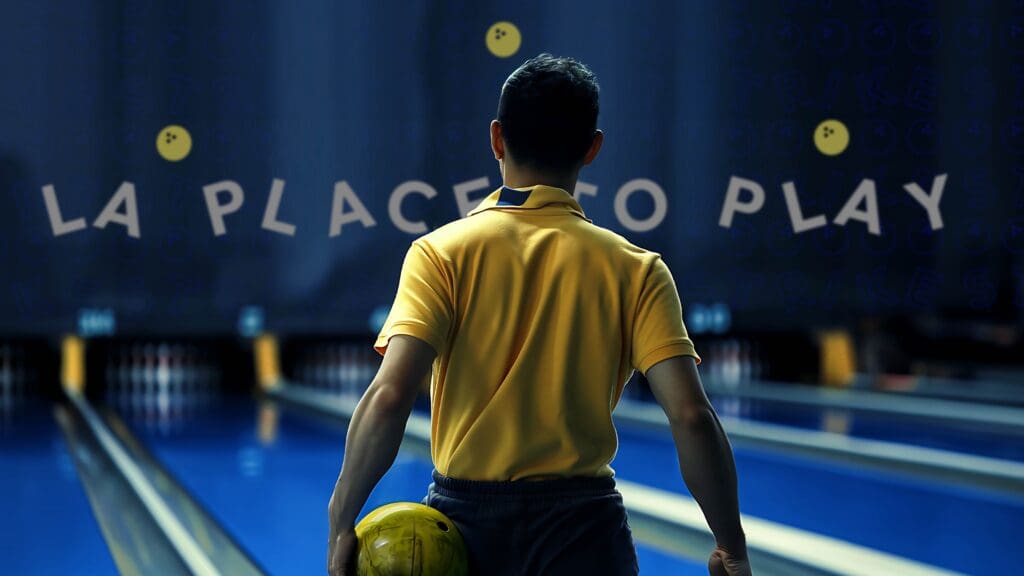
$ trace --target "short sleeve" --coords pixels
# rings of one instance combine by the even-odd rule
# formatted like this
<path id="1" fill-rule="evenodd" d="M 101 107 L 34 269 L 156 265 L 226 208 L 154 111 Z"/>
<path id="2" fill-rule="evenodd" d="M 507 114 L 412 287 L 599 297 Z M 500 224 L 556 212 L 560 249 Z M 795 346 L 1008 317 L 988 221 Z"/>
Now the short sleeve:
<path id="1" fill-rule="evenodd" d="M 672 357 L 685 355 L 694 357 L 697 363 L 701 361 L 683 323 L 682 308 L 676 287 L 669 269 L 659 256 L 649 268 L 639 295 L 633 327 L 631 361 L 634 368 L 645 374 L 648 369 L 657 363 Z"/>
<path id="2" fill-rule="evenodd" d="M 417 241 L 412 244 L 405 257 L 401 272 L 397 293 L 389 314 L 373 346 L 383 356 L 391 338 L 399 334 L 412 336 L 429 343 L 440 356 L 446 349 L 453 308 L 449 281 L 438 259 L 429 246 Z"/>

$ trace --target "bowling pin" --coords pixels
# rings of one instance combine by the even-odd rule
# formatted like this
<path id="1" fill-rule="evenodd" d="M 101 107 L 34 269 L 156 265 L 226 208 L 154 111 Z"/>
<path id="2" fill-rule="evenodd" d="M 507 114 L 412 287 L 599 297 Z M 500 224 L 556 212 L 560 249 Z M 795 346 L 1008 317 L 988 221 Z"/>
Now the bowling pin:
<path id="1" fill-rule="evenodd" d="M 171 401 L 171 410 L 174 416 L 180 416 L 184 405 L 183 384 L 181 360 L 181 348 L 179 344 L 169 345 L 167 362 L 169 382 L 169 390 Z"/>
<path id="2" fill-rule="evenodd" d="M 739 373 L 739 380 L 740 384 L 747 383 L 750 379 L 751 366 L 749 345 L 746 340 L 739 340 L 738 345 Z"/>
<path id="3" fill-rule="evenodd" d="M 145 357 L 144 384 L 146 393 L 147 407 L 151 412 L 155 412 L 158 393 L 157 370 L 157 348 L 153 343 L 147 343 L 145 349 Z"/>
<path id="4" fill-rule="evenodd" d="M 203 350 L 195 346 L 189 346 L 194 361 L 193 370 L 194 385 L 197 391 L 197 395 L 201 407 L 205 407 L 209 405 L 211 401 L 210 379 L 207 371 L 206 360 Z"/>
<path id="5" fill-rule="evenodd" d="M 727 384 L 734 387 L 740 382 L 740 369 L 739 346 L 737 340 L 730 340 L 727 342 L 726 355 L 726 371 L 727 369 L 726 380 Z"/>
<path id="6" fill-rule="evenodd" d="M 366 352 L 365 346 L 359 344 L 354 349 L 354 354 L 356 358 L 356 373 L 359 384 L 359 390 L 365 389 L 369 384 L 372 379 L 370 363 L 370 359 Z"/>
<path id="7" fill-rule="evenodd" d="M 707 362 L 707 366 L 706 371 L 708 380 L 714 384 L 719 384 L 720 367 L 719 356 L 718 352 L 720 343 L 716 341 L 713 341 L 708 344 L 705 359 Z"/>
<path id="8" fill-rule="evenodd" d="M 352 345 L 348 344 L 343 347 L 344 355 L 344 362 L 343 369 L 346 375 L 347 384 L 344 391 L 346 395 L 353 396 L 362 385 L 358 369 L 358 359 L 356 355 L 356 351 Z"/>
<path id="9" fill-rule="evenodd" d="M 183 392 L 186 398 L 186 406 L 190 413 L 195 412 L 201 404 L 195 379 L 195 374 L 194 357 L 189 346 L 183 345 L 180 352 L 181 356 L 180 367 Z"/>
<path id="10" fill-rule="evenodd" d="M 337 383 L 337 388 L 331 391 L 337 394 L 345 394 L 354 384 L 351 377 L 350 362 L 348 351 L 343 344 L 337 343 L 331 346 L 335 353 L 335 364 L 333 370 L 336 375 Z"/>
<path id="11" fill-rule="evenodd" d="M 332 343 L 326 345 L 324 356 L 326 364 L 326 368 L 324 372 L 326 380 L 325 386 L 329 392 L 333 392 L 336 388 L 341 389 L 340 352 L 337 348 L 336 344 Z"/>
<path id="12" fill-rule="evenodd" d="M 143 408 L 143 396 L 141 392 L 142 372 L 143 368 L 142 363 L 142 347 L 138 344 L 133 344 L 130 349 L 129 367 L 129 378 L 128 387 L 131 400 L 131 407 L 133 415 L 137 417 L 141 412 Z"/>
<path id="13" fill-rule="evenodd" d="M 161 418 L 165 419 L 170 411 L 170 379 L 169 356 L 169 346 L 165 343 L 161 342 L 156 348 L 156 363 L 155 374 L 157 411 Z"/>

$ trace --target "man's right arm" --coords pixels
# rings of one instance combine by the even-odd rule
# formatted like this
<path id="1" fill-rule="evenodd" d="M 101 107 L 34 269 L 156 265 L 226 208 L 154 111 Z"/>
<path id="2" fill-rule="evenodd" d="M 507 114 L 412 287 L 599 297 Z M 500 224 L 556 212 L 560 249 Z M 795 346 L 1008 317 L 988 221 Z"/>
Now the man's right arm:
<path id="1" fill-rule="evenodd" d="M 731 447 L 715 412 L 704 392 L 694 358 L 690 356 L 677 356 L 659 362 L 648 369 L 645 375 L 657 400 L 667 415 L 677 450 L 682 476 L 690 492 L 701 508 L 716 539 L 718 547 L 735 560 L 745 560 L 747 555 L 745 536 L 741 525 L 737 491 L 737 478 Z"/>

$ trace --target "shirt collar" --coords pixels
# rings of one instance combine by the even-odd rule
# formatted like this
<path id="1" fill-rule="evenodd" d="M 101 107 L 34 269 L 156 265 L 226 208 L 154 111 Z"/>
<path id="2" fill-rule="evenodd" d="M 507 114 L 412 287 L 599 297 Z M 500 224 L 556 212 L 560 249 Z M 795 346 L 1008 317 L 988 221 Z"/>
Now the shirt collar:
<path id="1" fill-rule="evenodd" d="M 560 209 L 578 216 L 591 223 L 576 200 L 565 189 L 540 184 L 527 187 L 515 188 L 501 187 L 490 194 L 479 203 L 477 207 L 467 214 L 471 216 L 490 209 L 511 209 L 515 210 L 548 208 Z"/>

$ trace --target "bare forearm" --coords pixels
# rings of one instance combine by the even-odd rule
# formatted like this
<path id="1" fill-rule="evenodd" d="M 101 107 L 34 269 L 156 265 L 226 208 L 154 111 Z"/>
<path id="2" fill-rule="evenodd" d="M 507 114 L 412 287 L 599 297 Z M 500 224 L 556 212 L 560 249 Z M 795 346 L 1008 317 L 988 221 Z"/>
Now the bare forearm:
<path id="1" fill-rule="evenodd" d="M 745 554 L 746 543 L 740 521 L 735 464 L 728 440 L 712 408 L 708 405 L 698 409 L 683 421 L 673 422 L 671 428 L 678 452 L 682 475 L 690 492 L 701 508 L 720 547 L 734 554 Z"/>
<path id="2" fill-rule="evenodd" d="M 348 431 L 343 465 L 335 487 L 330 506 L 332 523 L 340 529 L 352 525 L 373 489 L 395 460 L 412 406 L 411 402 L 397 405 L 382 394 L 377 387 L 371 386 L 355 410 Z"/>

